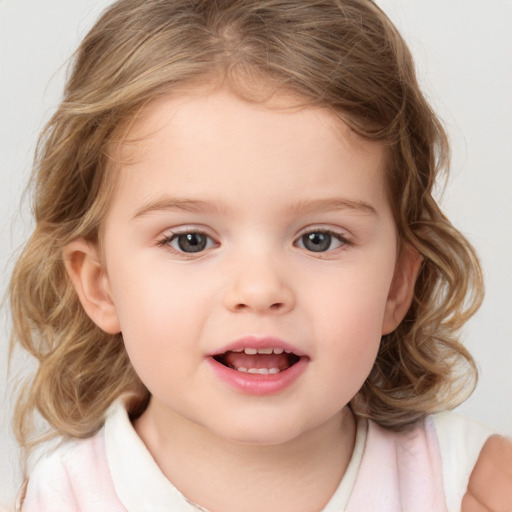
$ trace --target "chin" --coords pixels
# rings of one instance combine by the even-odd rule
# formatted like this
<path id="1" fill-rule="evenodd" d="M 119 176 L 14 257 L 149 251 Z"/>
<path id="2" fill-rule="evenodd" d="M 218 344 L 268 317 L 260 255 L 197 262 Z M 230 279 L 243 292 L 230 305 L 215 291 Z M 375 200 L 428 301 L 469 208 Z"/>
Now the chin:
<path id="1" fill-rule="evenodd" d="M 297 428 L 297 424 L 288 424 L 281 421 L 277 422 L 262 422 L 261 420 L 245 424 L 232 424 L 225 428 L 214 431 L 217 435 L 232 443 L 249 446 L 274 446 L 288 443 L 299 437 L 304 433 L 304 429 Z"/>

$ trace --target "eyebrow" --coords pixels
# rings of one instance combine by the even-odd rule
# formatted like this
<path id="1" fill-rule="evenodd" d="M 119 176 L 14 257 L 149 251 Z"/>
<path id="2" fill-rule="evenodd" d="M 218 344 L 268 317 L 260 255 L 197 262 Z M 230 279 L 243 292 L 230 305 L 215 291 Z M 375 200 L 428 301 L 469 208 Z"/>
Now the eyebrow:
<path id="1" fill-rule="evenodd" d="M 334 197 L 311 200 L 298 201 L 286 208 L 286 213 L 292 215 L 296 215 L 337 210 L 351 210 L 357 213 L 374 216 L 377 215 L 377 210 L 369 203 L 365 201 Z M 132 218 L 139 218 L 154 212 L 165 211 L 208 212 L 224 212 L 228 210 L 220 203 L 214 201 L 186 198 L 175 198 L 167 197 L 149 201 L 139 208 Z"/>
<path id="2" fill-rule="evenodd" d="M 361 200 L 344 198 L 332 197 L 334 198 L 325 198 L 313 200 L 299 201 L 291 205 L 287 210 L 288 213 L 293 214 L 302 214 L 328 211 L 339 210 L 351 210 L 357 213 L 374 216 L 378 215 L 376 209 L 369 203 Z"/>
<path id="3" fill-rule="evenodd" d="M 175 211 L 198 212 L 214 212 L 223 211 L 226 209 L 220 205 L 222 204 L 212 201 L 195 199 L 166 197 L 164 198 L 149 201 L 140 207 L 132 218 L 138 218 L 154 212 L 163 211 Z"/>

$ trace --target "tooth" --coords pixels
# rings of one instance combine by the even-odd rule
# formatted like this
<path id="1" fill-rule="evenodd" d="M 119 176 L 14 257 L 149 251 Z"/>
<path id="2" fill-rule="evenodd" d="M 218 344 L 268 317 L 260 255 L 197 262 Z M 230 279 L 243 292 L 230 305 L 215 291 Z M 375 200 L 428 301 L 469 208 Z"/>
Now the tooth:
<path id="1" fill-rule="evenodd" d="M 232 352 L 238 352 L 236 353 L 242 352 L 245 350 L 242 348 L 236 348 L 238 349 L 233 349 Z"/>
<path id="2" fill-rule="evenodd" d="M 269 374 L 269 370 L 266 368 L 260 368 L 259 370 L 258 368 L 258 373 L 261 374 L 267 374 L 267 375 Z"/>
<path id="3" fill-rule="evenodd" d="M 283 353 L 283 349 L 279 348 L 275 348 L 277 349 L 273 349 L 273 353 L 277 355 L 281 354 Z"/>
<path id="4" fill-rule="evenodd" d="M 280 372 L 279 368 L 270 368 L 268 371 L 269 374 L 275 374 L 280 373 Z"/>
<path id="5" fill-rule="evenodd" d="M 254 374 L 259 373 L 258 369 L 254 368 L 251 368 L 246 371 L 249 373 Z"/>
<path id="6" fill-rule="evenodd" d="M 254 355 L 258 353 L 257 349 L 249 348 L 245 348 L 244 350 L 245 354 L 250 355 Z"/>
<path id="7" fill-rule="evenodd" d="M 288 350 L 284 350 L 284 351 L 286 354 L 290 354 L 292 352 Z"/>
<path id="8" fill-rule="evenodd" d="M 258 355 L 259 354 L 271 354 L 273 353 L 273 349 L 271 348 L 261 348 L 257 350 Z"/>
<path id="9" fill-rule="evenodd" d="M 237 368 L 237 371 L 246 373 L 248 372 L 247 368 L 242 367 L 238 367 L 240 368 Z"/>

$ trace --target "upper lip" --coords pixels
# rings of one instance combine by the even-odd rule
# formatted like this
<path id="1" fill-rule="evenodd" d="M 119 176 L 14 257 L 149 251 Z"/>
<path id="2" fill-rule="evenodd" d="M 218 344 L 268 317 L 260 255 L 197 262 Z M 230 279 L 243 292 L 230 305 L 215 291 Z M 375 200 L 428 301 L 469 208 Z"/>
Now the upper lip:
<path id="1" fill-rule="evenodd" d="M 292 353 L 300 357 L 308 356 L 302 351 L 295 346 L 277 337 L 271 336 L 265 336 L 247 335 L 249 336 L 244 336 L 228 344 L 211 354 L 209 355 L 214 356 L 226 353 L 226 352 L 239 350 L 247 348 L 258 349 L 281 349 L 284 351 Z"/>

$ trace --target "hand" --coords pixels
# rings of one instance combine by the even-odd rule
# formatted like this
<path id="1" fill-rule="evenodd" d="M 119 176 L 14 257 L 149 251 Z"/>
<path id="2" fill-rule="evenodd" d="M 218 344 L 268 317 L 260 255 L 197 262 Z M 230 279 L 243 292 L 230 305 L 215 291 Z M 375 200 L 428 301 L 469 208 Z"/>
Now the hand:
<path id="1" fill-rule="evenodd" d="M 512 512 L 512 441 L 500 436 L 492 436 L 486 442 L 475 465 L 470 477 L 467 491 L 462 501 L 461 512 Z"/>

